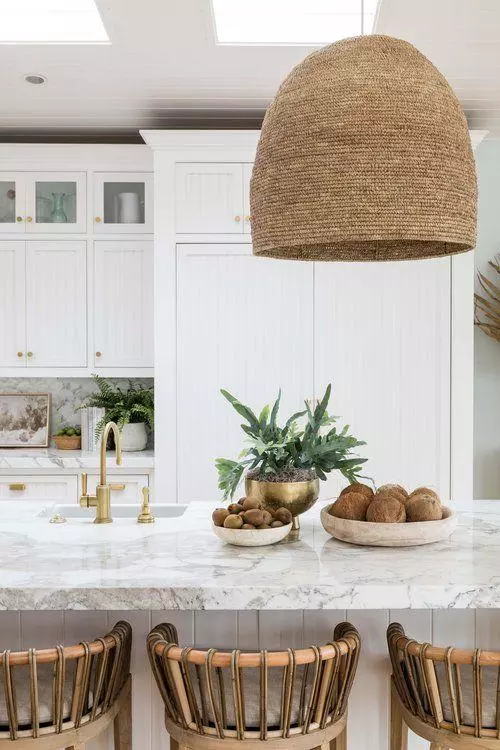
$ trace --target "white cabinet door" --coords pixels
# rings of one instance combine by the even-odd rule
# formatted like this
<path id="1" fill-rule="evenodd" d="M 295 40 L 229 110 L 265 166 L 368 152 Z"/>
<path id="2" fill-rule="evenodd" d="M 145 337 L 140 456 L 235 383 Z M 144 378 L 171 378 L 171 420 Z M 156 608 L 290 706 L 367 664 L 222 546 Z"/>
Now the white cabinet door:
<path id="1" fill-rule="evenodd" d="M 130 475 L 125 475 L 111 472 L 108 467 L 107 477 L 111 490 L 111 498 L 112 508 L 114 503 L 136 505 L 138 515 L 142 499 L 142 487 L 149 487 L 149 478 L 148 474 Z M 99 474 L 88 474 L 88 482 L 89 492 L 93 495 L 95 486 L 99 483 Z"/>
<path id="2" fill-rule="evenodd" d="M 58 475 L 31 476 L 13 475 L 0 477 L 0 500 L 56 501 L 70 503 L 77 501 L 77 475 Z"/>
<path id="3" fill-rule="evenodd" d="M 70 172 L 40 172 L 27 175 L 27 187 L 26 230 L 32 233 L 85 233 L 86 221 L 86 173 Z"/>
<path id="4" fill-rule="evenodd" d="M 26 175 L 22 173 L 16 173 L 0 172 L 0 233 L 21 233 L 26 231 Z"/>
<path id="5" fill-rule="evenodd" d="M 0 367 L 25 366 L 26 361 L 25 276 L 25 243 L 21 241 L 1 241 L 0 246 L 0 331 Z"/>
<path id="6" fill-rule="evenodd" d="M 243 166 L 243 176 L 244 198 L 244 217 L 243 230 L 246 235 L 251 233 L 250 197 L 250 184 L 253 167 L 253 163 L 245 163 Z"/>
<path id="7" fill-rule="evenodd" d="M 283 420 L 301 407 L 303 400 L 313 394 L 313 304 L 313 264 L 254 258 L 249 245 L 214 244 L 198 245 L 178 245 L 177 327 L 177 385 L 178 411 L 177 453 L 179 502 L 210 499 L 215 503 L 219 494 L 214 462 L 217 456 L 236 458 L 246 438 L 240 427 L 241 419 L 219 392 L 219 388 L 225 388 L 256 410 L 275 399 L 279 388 L 283 389 L 281 416 Z"/>
<path id="8" fill-rule="evenodd" d="M 82 241 L 56 241 L 31 241 L 27 243 L 26 259 L 27 333 L 27 356 L 28 366 L 39 367 L 84 367 L 86 363 L 86 243 Z"/>
<path id="9" fill-rule="evenodd" d="M 95 243 L 94 339 L 95 347 L 95 367 L 153 367 L 153 243 L 148 241 L 125 241 L 99 241 Z"/>
<path id="10" fill-rule="evenodd" d="M 244 222 L 243 165 L 238 163 L 182 163 L 176 165 L 176 204 L 175 213 L 177 233 L 186 234 L 242 234 Z"/>
<path id="11" fill-rule="evenodd" d="M 443 500 L 448 500 L 450 468 L 450 258 L 400 263 L 317 263 L 315 273 L 315 391 L 319 396 L 328 382 L 334 384 L 330 412 L 341 416 L 342 424 L 349 424 L 353 434 L 368 443 L 360 452 L 369 458 L 365 471 L 379 484 L 396 481 L 411 489 L 423 484 L 441 490 Z M 324 497 L 333 496 L 339 488 L 340 478 L 332 475 L 323 490 Z"/>
<path id="12" fill-rule="evenodd" d="M 104 172 L 94 174 L 93 191 L 94 222 L 93 232 L 101 234 L 141 234 L 153 232 L 153 175 L 149 173 L 120 172 L 116 173 Z"/>

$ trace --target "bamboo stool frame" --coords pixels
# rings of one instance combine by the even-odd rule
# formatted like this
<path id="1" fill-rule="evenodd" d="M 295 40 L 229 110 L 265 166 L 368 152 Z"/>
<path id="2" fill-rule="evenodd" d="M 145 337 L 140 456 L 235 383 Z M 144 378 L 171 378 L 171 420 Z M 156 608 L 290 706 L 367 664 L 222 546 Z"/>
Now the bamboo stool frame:
<path id="1" fill-rule="evenodd" d="M 406 750 L 408 728 L 431 743 L 431 750 L 472 750 L 482 748 L 489 750 L 500 750 L 500 652 L 458 649 L 453 647 L 441 648 L 407 638 L 401 625 L 397 623 L 391 623 L 387 632 L 388 647 L 392 665 L 391 692 L 391 727 L 390 750 Z M 498 667 L 496 718 L 496 728 L 482 727 L 482 709 L 483 705 L 481 667 Z M 462 707 L 462 690 L 460 666 L 468 665 L 472 670 L 473 701 L 474 705 L 474 725 L 463 724 Z M 450 697 L 453 722 L 445 720 L 435 665 L 440 662 L 445 670 L 447 689 Z"/>
<path id="2" fill-rule="evenodd" d="M 119 621 L 107 635 L 92 642 L 82 642 L 77 645 L 66 647 L 59 645 L 52 649 L 13 652 L 6 650 L 0 653 L 0 678 L 3 682 L 8 720 L 8 725 L 0 726 L 0 748 L 14 741 L 18 750 L 56 750 L 63 747 L 69 750 L 83 750 L 86 743 L 106 729 L 110 724 L 114 724 L 114 750 L 131 750 L 131 690 L 130 659 L 132 630 L 127 622 Z M 52 700 L 51 721 L 41 724 L 37 672 L 38 665 L 52 665 Z M 30 713 L 31 719 L 28 725 L 20 726 L 17 712 L 15 683 L 13 677 L 14 669 L 26 671 L 25 678 L 29 681 Z M 65 690 L 67 667 L 73 662 L 73 669 L 70 717 L 64 718 Z M 88 700 L 92 691 L 92 701 Z"/>
<path id="3" fill-rule="evenodd" d="M 149 634 L 147 644 L 151 667 L 165 706 L 165 724 L 170 737 L 170 750 L 230 750 L 244 745 L 249 750 L 262 750 L 263 741 L 271 749 L 285 748 L 287 744 L 295 750 L 346 750 L 346 726 L 348 698 L 355 674 L 360 653 L 360 636 L 350 623 L 342 623 L 335 628 L 334 641 L 324 646 L 276 652 L 252 652 L 205 650 L 179 647 L 176 628 L 169 624 L 158 625 Z M 245 716 L 244 668 L 259 669 L 259 726 L 246 727 Z M 282 669 L 280 728 L 269 728 L 267 708 L 269 671 L 274 668 Z M 231 676 L 235 720 L 233 726 L 228 726 L 224 671 Z M 301 686 L 297 725 L 291 725 L 294 688 Z M 296 671 L 298 666 L 305 666 L 300 679 Z"/>

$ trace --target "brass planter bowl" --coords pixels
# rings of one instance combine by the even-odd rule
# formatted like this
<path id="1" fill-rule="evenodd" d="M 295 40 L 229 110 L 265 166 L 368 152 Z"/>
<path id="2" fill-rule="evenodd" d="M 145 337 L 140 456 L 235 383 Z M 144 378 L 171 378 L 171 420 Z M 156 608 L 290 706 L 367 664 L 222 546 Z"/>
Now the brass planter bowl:
<path id="1" fill-rule="evenodd" d="M 275 510 L 281 507 L 286 507 L 293 515 L 292 529 L 288 538 L 292 540 L 298 539 L 300 526 L 298 516 L 311 508 L 319 497 L 319 479 L 294 482 L 269 482 L 246 478 L 245 483 L 246 496 L 258 499 L 266 509 Z"/>

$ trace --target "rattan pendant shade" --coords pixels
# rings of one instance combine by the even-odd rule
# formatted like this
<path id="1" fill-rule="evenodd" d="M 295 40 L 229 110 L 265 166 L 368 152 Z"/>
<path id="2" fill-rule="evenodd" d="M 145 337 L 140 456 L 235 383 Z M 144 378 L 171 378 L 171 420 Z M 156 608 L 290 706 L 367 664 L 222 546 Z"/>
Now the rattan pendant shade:
<path id="1" fill-rule="evenodd" d="M 467 251 L 475 245 L 477 192 L 475 168 L 466 119 L 459 102 L 445 79 L 429 60 L 408 42 L 385 36 L 375 35 L 342 40 L 307 57 L 283 82 L 264 119 L 251 182 L 251 212 L 253 248 L 255 255 L 300 260 L 378 261 L 435 257 Z"/>

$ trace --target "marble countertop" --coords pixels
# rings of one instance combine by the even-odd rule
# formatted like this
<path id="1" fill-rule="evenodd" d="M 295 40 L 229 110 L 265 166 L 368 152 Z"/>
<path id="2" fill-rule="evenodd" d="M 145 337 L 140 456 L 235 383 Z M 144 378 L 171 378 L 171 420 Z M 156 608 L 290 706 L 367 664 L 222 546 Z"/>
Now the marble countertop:
<path id="1" fill-rule="evenodd" d="M 96 610 L 187 609 L 305 609 L 500 608 L 500 501 L 475 503 L 474 508 L 460 512 L 457 530 L 447 541 L 414 548 L 360 548 L 329 538 L 319 522 L 319 504 L 302 518 L 302 539 L 298 542 L 258 548 L 230 547 L 216 538 L 210 527 L 211 504 L 193 502 L 179 519 L 159 519 L 155 525 L 138 526 L 133 519 L 120 519 L 109 525 L 96 526 L 90 520 L 72 520 L 60 525 L 49 524 L 50 506 L 40 518 L 40 504 L 9 501 L 0 503 L 0 610 L 50 609 L 89 609 Z"/>
<path id="2" fill-rule="evenodd" d="M 72 451 L 52 449 L 0 449 L 0 472 L 25 470 L 34 471 L 45 471 L 50 470 L 56 472 L 70 469 L 74 470 L 99 468 L 99 452 Z M 108 471 L 138 469 L 144 469 L 148 470 L 154 468 L 154 450 L 146 450 L 137 452 L 122 452 L 122 466 L 116 467 L 114 463 L 114 452 L 108 453 Z"/>

